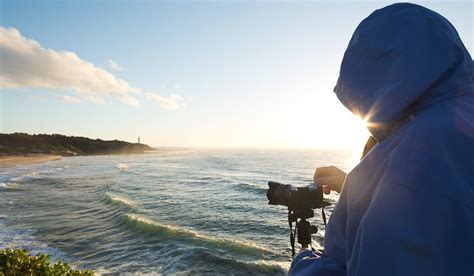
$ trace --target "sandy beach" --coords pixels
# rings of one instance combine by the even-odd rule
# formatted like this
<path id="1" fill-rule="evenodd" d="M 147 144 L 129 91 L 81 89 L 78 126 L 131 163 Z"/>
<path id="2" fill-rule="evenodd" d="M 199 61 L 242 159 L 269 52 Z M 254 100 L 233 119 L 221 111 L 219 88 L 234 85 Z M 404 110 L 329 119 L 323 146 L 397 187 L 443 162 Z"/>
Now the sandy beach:
<path id="1" fill-rule="evenodd" d="M 44 155 L 40 154 L 42 155 L 24 155 L 4 156 L 0 156 L 0 169 L 4 168 L 11 167 L 18 165 L 22 165 L 38 163 L 56 160 L 62 159 L 60 155 Z"/>

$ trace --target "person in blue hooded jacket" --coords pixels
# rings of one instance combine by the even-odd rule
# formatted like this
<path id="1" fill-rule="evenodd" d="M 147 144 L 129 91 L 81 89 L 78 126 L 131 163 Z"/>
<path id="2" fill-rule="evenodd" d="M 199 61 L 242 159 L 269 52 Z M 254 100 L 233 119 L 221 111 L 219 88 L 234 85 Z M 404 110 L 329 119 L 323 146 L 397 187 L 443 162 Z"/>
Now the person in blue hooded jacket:
<path id="1" fill-rule="evenodd" d="M 309 250 L 303 250 L 294 259 L 289 272 L 294 275 L 474 275 L 474 102 L 473 61 L 454 27 L 438 13 L 417 5 L 409 4 L 394 4 L 374 12 L 359 24 L 350 41 L 342 62 L 335 92 L 342 103 L 355 114 L 367 120 L 369 130 L 376 143 L 355 168 L 347 174 L 335 168 L 319 168 L 315 174 L 316 181 L 325 185 L 326 192 L 331 188 L 335 190 L 344 182 L 340 197 L 327 226 L 323 254 L 319 255 Z"/>

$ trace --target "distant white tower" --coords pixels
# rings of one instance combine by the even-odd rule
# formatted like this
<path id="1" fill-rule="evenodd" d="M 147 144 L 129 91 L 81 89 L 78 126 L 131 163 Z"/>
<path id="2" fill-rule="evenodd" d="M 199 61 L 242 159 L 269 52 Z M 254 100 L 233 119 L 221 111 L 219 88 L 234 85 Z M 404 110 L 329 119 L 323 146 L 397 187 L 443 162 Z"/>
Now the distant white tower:
<path id="1" fill-rule="evenodd" d="M 140 144 L 140 137 L 138 137 L 138 144 Z"/>

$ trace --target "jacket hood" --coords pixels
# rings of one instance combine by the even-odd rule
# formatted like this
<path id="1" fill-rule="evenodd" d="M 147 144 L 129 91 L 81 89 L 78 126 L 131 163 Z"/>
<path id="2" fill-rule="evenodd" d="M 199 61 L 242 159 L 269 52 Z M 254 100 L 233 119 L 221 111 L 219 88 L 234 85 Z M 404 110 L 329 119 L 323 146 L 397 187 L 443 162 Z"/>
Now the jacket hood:
<path id="1" fill-rule="evenodd" d="M 355 114 L 367 121 L 369 130 L 378 142 L 383 140 L 400 122 L 428 106 L 440 101 L 473 92 L 473 62 L 454 27 L 443 17 L 437 13 L 428 9 L 414 4 L 403 3 L 393 5 L 377 10 L 359 24 L 350 41 L 341 65 L 339 78 L 334 91 L 342 103 Z"/>

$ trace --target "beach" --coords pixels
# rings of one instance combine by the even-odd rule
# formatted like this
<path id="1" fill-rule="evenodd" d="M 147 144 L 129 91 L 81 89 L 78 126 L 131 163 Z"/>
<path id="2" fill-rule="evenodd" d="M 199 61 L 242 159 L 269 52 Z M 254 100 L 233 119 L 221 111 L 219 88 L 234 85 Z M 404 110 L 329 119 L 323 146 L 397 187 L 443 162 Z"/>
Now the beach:
<path id="1" fill-rule="evenodd" d="M 5 168 L 12 167 L 18 165 L 23 165 L 39 163 L 56 160 L 63 158 L 59 155 L 53 155 L 39 154 L 37 155 L 16 155 L 4 156 L 0 156 L 0 169 Z"/>

